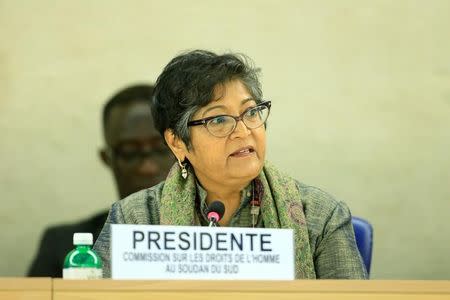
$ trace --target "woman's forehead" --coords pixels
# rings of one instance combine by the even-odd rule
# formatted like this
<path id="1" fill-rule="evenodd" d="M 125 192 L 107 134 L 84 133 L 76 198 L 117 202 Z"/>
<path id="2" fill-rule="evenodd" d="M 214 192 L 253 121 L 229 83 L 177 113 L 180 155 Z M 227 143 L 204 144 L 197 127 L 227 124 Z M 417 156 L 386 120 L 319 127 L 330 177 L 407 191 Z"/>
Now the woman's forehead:
<path id="1" fill-rule="evenodd" d="M 212 102 L 216 101 L 220 101 L 221 99 L 226 98 L 230 94 L 234 95 L 237 94 L 250 96 L 252 94 L 251 93 L 245 84 L 239 79 L 231 79 L 233 80 L 228 80 L 224 82 L 219 83 L 214 86 L 213 93 L 213 97 L 211 101 Z"/>
<path id="2" fill-rule="evenodd" d="M 214 94 L 213 99 L 204 106 L 199 109 L 196 114 L 204 114 L 209 111 L 215 109 L 226 109 L 229 107 L 241 107 L 246 105 L 250 102 L 256 102 L 256 101 L 247 88 L 240 80 L 234 80 L 219 84 L 218 84 L 214 90 Z"/>

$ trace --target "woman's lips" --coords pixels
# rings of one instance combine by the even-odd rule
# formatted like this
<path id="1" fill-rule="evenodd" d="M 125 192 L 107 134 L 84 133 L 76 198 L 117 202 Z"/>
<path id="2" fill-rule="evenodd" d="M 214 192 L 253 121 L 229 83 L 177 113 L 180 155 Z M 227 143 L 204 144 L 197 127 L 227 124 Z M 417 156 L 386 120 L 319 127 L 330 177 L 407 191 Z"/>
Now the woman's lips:
<path id="1" fill-rule="evenodd" d="M 229 156 L 236 157 L 245 157 L 253 155 L 255 151 L 254 150 L 252 147 L 246 147 L 244 148 L 238 149 L 238 150 L 234 152 Z"/>

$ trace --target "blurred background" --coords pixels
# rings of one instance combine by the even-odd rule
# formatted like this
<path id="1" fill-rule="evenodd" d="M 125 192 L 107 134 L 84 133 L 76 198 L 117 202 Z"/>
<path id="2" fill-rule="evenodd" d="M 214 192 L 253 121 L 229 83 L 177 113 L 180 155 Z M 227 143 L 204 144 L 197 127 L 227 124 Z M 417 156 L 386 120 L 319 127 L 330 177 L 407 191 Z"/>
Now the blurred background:
<path id="1" fill-rule="evenodd" d="M 104 1 L 0 0 L 0 229 L 0 276 L 23 276 L 35 254 L 44 227 L 56 223 L 74 221 L 110 206 L 117 196 L 111 173 L 100 163 L 97 152 L 103 141 L 100 116 L 103 103 L 117 90 L 132 83 L 153 82 L 171 58 L 185 49 L 203 48 L 219 52 L 234 51 L 248 54 L 262 70 L 262 81 L 265 98 L 273 101 L 268 130 L 268 159 L 302 182 L 322 188 L 350 206 L 353 214 L 368 219 L 374 227 L 373 279 L 450 279 L 450 50 L 450 0 L 412 1 L 370 1 L 348 0 L 339 1 L 213 0 L 177 1 Z"/>

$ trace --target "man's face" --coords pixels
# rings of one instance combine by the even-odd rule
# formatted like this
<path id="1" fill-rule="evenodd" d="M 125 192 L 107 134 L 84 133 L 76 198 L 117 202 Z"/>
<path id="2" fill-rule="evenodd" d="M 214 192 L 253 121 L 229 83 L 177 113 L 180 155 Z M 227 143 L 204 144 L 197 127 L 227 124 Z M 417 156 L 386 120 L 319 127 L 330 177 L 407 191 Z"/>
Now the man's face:
<path id="1" fill-rule="evenodd" d="M 121 199 L 135 192 L 152 186 L 164 180 L 170 168 L 174 162 L 174 159 L 159 133 L 154 129 L 149 105 L 145 102 L 134 102 L 124 106 L 117 106 L 112 109 L 106 127 L 106 139 L 109 148 L 106 153 L 108 162 L 107 163 L 112 169 L 115 177 Z"/>

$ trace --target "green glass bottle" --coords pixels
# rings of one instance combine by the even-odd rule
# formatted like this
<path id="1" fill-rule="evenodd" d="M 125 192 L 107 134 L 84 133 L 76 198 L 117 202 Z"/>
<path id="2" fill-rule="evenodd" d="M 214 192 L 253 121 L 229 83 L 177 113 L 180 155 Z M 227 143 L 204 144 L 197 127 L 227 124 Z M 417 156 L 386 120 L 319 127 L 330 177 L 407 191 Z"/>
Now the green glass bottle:
<path id="1" fill-rule="evenodd" d="M 66 255 L 63 267 L 63 279 L 102 279 L 102 261 L 98 254 L 94 252 L 91 248 L 93 244 L 93 235 L 90 233 L 74 233 L 73 242 L 76 247 Z"/>

